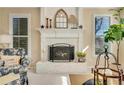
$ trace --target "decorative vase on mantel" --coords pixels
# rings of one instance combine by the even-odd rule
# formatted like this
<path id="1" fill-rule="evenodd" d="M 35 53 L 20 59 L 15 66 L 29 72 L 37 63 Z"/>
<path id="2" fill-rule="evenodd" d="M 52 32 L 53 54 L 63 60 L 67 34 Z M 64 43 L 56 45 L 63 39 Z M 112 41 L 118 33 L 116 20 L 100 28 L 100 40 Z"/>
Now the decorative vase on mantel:
<path id="1" fill-rule="evenodd" d="M 78 57 L 78 62 L 85 62 L 86 61 L 86 57 Z"/>
<path id="2" fill-rule="evenodd" d="M 79 51 L 78 53 L 77 51 L 78 62 L 85 62 L 86 60 L 86 53 L 81 51 Z"/>

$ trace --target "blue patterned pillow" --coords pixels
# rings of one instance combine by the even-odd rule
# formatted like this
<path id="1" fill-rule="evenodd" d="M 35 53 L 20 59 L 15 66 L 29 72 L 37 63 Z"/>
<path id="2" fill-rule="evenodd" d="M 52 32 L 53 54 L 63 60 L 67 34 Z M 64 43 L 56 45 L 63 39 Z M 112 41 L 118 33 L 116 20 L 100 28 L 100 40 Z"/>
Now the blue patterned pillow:
<path id="1" fill-rule="evenodd" d="M 16 48 L 18 49 L 12 48 L 8 48 L 4 49 L 0 49 L 0 53 L 4 55 L 17 55 L 23 57 L 26 55 L 25 49 L 21 48 Z"/>
<path id="2" fill-rule="evenodd" d="M 3 49 L 2 53 L 4 54 L 2 55 L 14 55 L 14 48 L 5 48 L 7 49 Z"/>
<path id="3" fill-rule="evenodd" d="M 26 53 L 25 50 L 26 49 L 20 48 L 19 49 L 15 49 L 17 50 L 16 55 L 18 55 L 22 57 L 24 57 Z"/>

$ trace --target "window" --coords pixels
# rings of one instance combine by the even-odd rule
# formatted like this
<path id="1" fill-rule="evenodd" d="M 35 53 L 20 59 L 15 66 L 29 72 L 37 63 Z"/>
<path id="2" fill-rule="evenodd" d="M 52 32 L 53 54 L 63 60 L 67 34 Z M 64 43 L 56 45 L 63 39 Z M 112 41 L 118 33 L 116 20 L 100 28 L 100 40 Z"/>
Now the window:
<path id="1" fill-rule="evenodd" d="M 66 28 L 68 27 L 68 17 L 66 13 L 63 9 L 59 9 L 61 10 L 58 10 L 55 16 L 55 28 L 61 28 L 59 29 Z"/>
<path id="2" fill-rule="evenodd" d="M 95 16 L 95 53 L 96 55 L 104 51 L 104 48 L 103 48 L 105 44 L 104 39 L 104 31 L 105 33 L 108 29 L 110 25 L 110 16 Z"/>
<path id="3" fill-rule="evenodd" d="M 28 53 L 28 45 L 29 47 L 28 42 L 29 44 L 28 37 L 29 39 L 28 31 L 28 27 L 29 29 L 28 24 L 28 18 L 22 17 L 13 17 L 12 20 L 13 34 L 13 48 L 24 48 L 26 52 L 27 55 Z"/>

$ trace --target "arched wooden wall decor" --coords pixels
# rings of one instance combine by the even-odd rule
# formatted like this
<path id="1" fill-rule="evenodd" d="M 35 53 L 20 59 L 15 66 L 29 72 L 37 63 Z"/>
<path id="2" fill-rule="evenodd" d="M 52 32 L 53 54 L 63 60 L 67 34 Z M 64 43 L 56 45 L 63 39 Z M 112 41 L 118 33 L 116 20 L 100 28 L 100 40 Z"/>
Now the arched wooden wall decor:
<path id="1" fill-rule="evenodd" d="M 55 28 L 62 29 L 64 29 L 68 28 L 68 16 L 66 12 L 62 9 L 60 9 L 56 12 L 55 17 L 55 21 L 54 19 L 55 24 Z"/>

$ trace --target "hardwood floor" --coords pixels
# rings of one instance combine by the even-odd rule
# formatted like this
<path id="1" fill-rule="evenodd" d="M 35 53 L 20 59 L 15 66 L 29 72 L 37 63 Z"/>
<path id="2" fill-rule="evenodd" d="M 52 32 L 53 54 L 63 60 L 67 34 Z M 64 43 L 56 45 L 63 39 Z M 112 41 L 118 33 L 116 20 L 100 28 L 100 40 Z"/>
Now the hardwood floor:
<path id="1" fill-rule="evenodd" d="M 89 79 L 92 79 L 93 78 L 93 74 L 69 74 L 71 85 L 82 85 L 82 83 L 83 83 Z"/>

